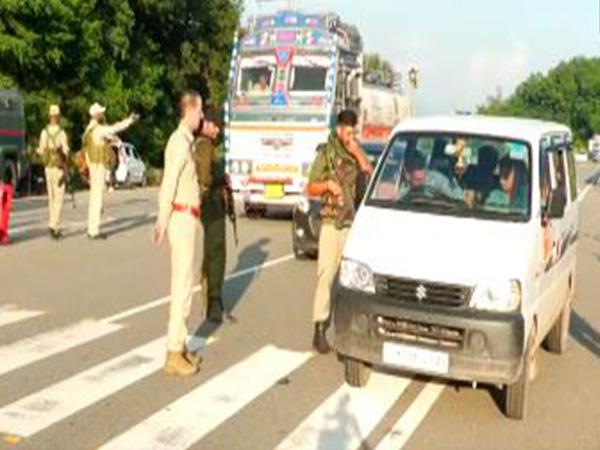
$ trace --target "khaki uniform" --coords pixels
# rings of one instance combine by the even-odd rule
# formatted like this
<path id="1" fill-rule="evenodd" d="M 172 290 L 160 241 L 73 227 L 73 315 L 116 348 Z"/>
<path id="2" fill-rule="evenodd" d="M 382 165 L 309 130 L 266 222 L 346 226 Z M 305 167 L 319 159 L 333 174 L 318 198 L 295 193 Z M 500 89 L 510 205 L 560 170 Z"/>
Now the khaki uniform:
<path id="1" fill-rule="evenodd" d="M 92 119 L 86 129 L 83 140 L 86 147 L 86 160 L 89 169 L 90 187 L 90 192 L 88 216 L 88 235 L 94 237 L 100 233 L 100 226 L 104 192 L 106 188 L 106 178 L 109 170 L 108 166 L 110 159 L 110 151 L 112 151 L 107 145 L 105 140 L 125 130 L 132 125 L 133 121 L 129 118 L 112 125 L 107 125 L 99 124 L 96 120 Z"/>
<path id="2" fill-rule="evenodd" d="M 314 299 L 313 314 L 313 322 L 324 322 L 329 319 L 331 312 L 331 293 L 333 285 L 341 260 L 343 250 L 352 222 L 355 209 L 357 179 L 359 172 L 359 166 L 356 160 L 343 146 L 332 132 L 327 144 L 321 145 L 310 172 L 309 177 L 309 183 L 331 180 L 338 183 L 342 187 L 344 200 L 342 204 L 338 203 L 328 192 L 323 197 L 321 203 L 322 224 L 319 242 L 318 273 L 317 286 Z"/>
<path id="3" fill-rule="evenodd" d="M 167 348 L 169 352 L 184 352 L 187 333 L 186 321 L 190 311 L 194 287 L 197 277 L 196 249 L 199 237 L 200 221 L 188 211 L 175 211 L 173 205 L 188 208 L 200 208 L 200 192 L 192 150 L 194 139 L 190 131 L 181 125 L 170 137 L 165 152 L 165 168 L 159 196 L 159 222 L 167 224 L 167 234 L 171 251 L 171 295 L 170 316 L 168 325 Z"/>
<path id="4" fill-rule="evenodd" d="M 224 163 L 224 156 L 210 139 L 202 137 L 197 140 L 194 150 L 194 155 L 199 183 L 202 195 L 202 215 L 201 219 L 204 231 L 203 248 L 202 276 L 206 283 L 207 308 L 209 319 L 221 320 L 224 310 L 222 291 L 225 273 L 226 257 L 226 208 L 224 190 L 226 186 Z"/>
<path id="5" fill-rule="evenodd" d="M 64 174 L 61 165 L 60 156 L 57 152 L 62 152 L 67 159 L 70 151 L 66 134 L 58 125 L 48 125 L 41 133 L 37 152 L 42 158 L 45 168 L 45 172 L 49 209 L 49 228 L 57 232 L 59 228 L 66 184 L 64 181 Z"/>

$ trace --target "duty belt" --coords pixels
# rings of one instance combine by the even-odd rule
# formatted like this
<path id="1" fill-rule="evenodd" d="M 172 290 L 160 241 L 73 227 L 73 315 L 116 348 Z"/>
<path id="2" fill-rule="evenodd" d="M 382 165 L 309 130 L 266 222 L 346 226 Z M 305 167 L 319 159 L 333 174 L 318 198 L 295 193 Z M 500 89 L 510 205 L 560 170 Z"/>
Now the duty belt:
<path id="1" fill-rule="evenodd" d="M 179 212 L 188 213 L 194 217 L 198 219 L 200 216 L 200 210 L 198 207 L 187 205 L 175 203 L 172 203 L 172 207 L 174 211 Z"/>

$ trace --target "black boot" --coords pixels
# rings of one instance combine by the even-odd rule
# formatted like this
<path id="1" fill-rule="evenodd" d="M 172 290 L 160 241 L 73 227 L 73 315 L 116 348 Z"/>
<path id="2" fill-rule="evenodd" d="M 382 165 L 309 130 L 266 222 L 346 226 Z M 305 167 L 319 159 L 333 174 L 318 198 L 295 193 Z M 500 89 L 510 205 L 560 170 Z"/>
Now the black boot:
<path id="1" fill-rule="evenodd" d="M 316 322 L 315 327 L 313 341 L 313 347 L 318 353 L 323 354 L 328 354 L 331 350 L 326 338 L 327 324 L 326 322 Z"/>
<path id="2" fill-rule="evenodd" d="M 211 322 L 218 324 L 223 323 L 223 310 L 221 306 L 221 302 L 220 299 L 211 299 L 208 303 L 207 319 Z"/>

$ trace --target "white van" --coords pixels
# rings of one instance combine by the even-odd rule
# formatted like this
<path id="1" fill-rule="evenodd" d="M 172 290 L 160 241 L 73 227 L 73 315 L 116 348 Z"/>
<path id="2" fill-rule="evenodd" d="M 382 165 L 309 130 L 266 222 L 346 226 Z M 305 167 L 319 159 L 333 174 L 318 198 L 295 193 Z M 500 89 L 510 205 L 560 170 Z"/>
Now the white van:
<path id="1" fill-rule="evenodd" d="M 552 352 L 563 353 L 568 336 L 570 305 L 574 295 L 578 231 L 577 182 L 570 130 L 563 125 L 531 120 L 468 116 L 411 119 L 398 126 L 379 162 L 346 244 L 335 301 L 336 349 L 345 366 L 345 380 L 352 386 L 366 385 L 372 366 L 425 374 L 463 381 L 490 383 L 504 389 L 506 416 L 523 419 L 530 382 L 535 373 L 535 356 L 542 342 Z"/>

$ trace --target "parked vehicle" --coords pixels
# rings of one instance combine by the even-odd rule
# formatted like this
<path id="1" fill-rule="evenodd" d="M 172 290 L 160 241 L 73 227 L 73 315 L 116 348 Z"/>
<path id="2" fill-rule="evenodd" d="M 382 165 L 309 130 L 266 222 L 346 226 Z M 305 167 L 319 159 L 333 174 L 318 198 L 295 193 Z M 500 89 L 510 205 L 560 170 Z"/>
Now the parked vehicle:
<path id="1" fill-rule="evenodd" d="M 589 140 L 588 145 L 588 154 L 590 159 L 595 162 L 600 162 L 600 135 L 596 135 L 591 139 Z"/>
<path id="2" fill-rule="evenodd" d="M 302 195 L 293 210 L 292 221 L 292 242 L 294 254 L 297 259 L 303 259 L 307 257 L 312 259 L 316 259 L 318 255 L 318 245 L 321 227 L 320 206 L 320 200 L 308 197 L 307 195 Z M 375 166 L 384 148 L 384 144 L 372 143 L 362 145 L 372 165 Z M 366 184 L 366 180 L 361 181 Z"/>
<path id="3" fill-rule="evenodd" d="M 341 264 L 334 316 L 337 352 L 345 367 L 345 379 L 351 386 L 364 386 L 374 366 L 476 383 L 481 382 L 503 387 L 505 413 L 509 418 L 523 419 L 531 382 L 536 372 L 536 356 L 542 342 L 550 352 L 563 353 L 567 343 L 571 305 L 575 289 L 578 228 L 577 181 L 570 129 L 555 123 L 517 119 L 455 116 L 409 120 L 399 125 L 381 159 L 349 235 Z"/>
<path id="4" fill-rule="evenodd" d="M 25 121 L 23 103 L 21 95 L 17 90 L 12 90 L 0 89 L 0 183 L 11 183 L 14 191 L 27 172 L 29 165 L 26 153 L 26 144 Z"/>
<path id="5" fill-rule="evenodd" d="M 121 142 L 117 145 L 118 157 L 118 165 L 115 174 L 115 178 L 118 185 L 136 185 L 145 186 L 147 183 L 147 173 L 146 166 L 139 154 L 136 148 L 133 144 L 126 142 Z"/>

